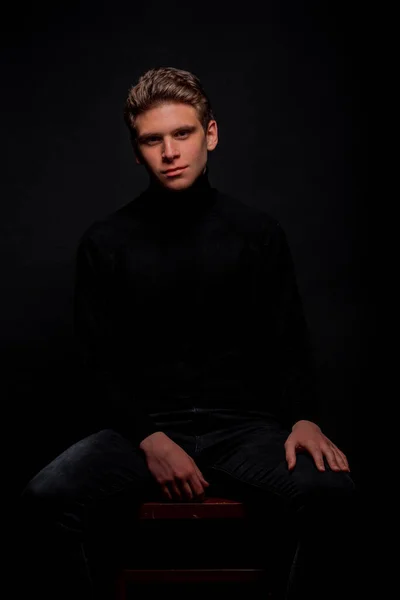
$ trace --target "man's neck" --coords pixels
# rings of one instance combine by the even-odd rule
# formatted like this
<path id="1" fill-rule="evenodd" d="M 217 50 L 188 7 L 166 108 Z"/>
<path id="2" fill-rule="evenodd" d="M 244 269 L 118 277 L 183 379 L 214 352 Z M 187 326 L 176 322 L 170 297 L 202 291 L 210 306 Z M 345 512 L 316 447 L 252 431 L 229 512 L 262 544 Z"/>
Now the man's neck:
<path id="1" fill-rule="evenodd" d="M 190 186 L 181 190 L 172 190 L 160 184 L 158 180 L 151 178 L 148 187 L 146 191 L 151 194 L 163 195 L 173 202 L 183 200 L 190 196 L 200 194 L 208 193 L 212 190 L 208 176 L 208 169 L 207 164 L 204 170 Z"/>

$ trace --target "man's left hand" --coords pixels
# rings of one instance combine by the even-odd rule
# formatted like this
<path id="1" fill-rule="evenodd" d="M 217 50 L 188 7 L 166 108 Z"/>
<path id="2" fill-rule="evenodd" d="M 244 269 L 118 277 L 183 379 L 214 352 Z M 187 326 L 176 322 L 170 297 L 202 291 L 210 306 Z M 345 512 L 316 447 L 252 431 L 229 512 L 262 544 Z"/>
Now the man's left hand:
<path id="1" fill-rule="evenodd" d="M 304 450 L 310 452 L 319 471 L 325 471 L 323 456 L 325 456 L 329 465 L 333 471 L 350 471 L 347 459 L 343 452 L 331 441 L 323 434 L 319 426 L 312 422 L 307 420 L 301 420 L 293 425 L 292 430 L 285 443 L 286 458 L 289 470 L 293 470 L 296 463 L 296 453 Z"/>

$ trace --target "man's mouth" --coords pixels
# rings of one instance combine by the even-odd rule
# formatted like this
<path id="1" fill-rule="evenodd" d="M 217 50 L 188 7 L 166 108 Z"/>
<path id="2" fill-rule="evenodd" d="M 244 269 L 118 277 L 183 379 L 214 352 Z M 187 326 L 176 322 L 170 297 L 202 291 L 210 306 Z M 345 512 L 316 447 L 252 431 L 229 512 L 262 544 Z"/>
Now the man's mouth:
<path id="1" fill-rule="evenodd" d="M 170 177 L 178 175 L 183 172 L 183 170 L 187 167 L 183 167 L 172 170 L 165 171 L 164 174 L 166 177 Z"/>

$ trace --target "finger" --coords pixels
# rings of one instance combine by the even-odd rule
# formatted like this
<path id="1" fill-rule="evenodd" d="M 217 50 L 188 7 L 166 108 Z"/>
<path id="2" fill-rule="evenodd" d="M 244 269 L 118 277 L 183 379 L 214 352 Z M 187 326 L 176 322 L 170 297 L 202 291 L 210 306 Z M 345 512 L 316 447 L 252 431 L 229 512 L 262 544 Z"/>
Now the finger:
<path id="1" fill-rule="evenodd" d="M 338 461 L 341 467 L 341 470 L 346 471 L 350 471 L 348 463 L 346 458 L 344 454 L 335 446 L 334 445 L 334 450 L 336 454 L 337 458 Z"/>
<path id="2" fill-rule="evenodd" d="M 335 471 L 340 471 L 341 469 L 340 465 L 337 460 L 336 454 L 332 446 L 325 445 L 321 448 L 323 453 L 327 459 L 327 461 L 331 469 Z"/>
<path id="3" fill-rule="evenodd" d="M 166 485 L 165 485 L 161 487 L 161 489 L 162 493 L 166 499 L 171 500 L 172 500 L 172 498 L 171 494 Z"/>
<path id="4" fill-rule="evenodd" d="M 325 471 L 325 467 L 323 459 L 323 455 L 318 445 L 312 445 L 307 447 L 308 450 L 312 456 L 317 467 L 319 471 Z"/>
<path id="5" fill-rule="evenodd" d="M 204 484 L 207 488 L 210 484 L 207 480 L 206 481 L 201 471 L 197 468 L 196 468 L 199 478 L 203 486 Z"/>
<path id="6" fill-rule="evenodd" d="M 201 488 L 195 488 L 194 484 L 190 481 L 189 482 L 189 486 L 190 484 L 193 494 L 193 496 L 192 501 L 197 502 L 201 502 L 204 500 L 205 494 L 204 490 L 201 485 Z M 201 492 L 195 491 L 199 489 L 203 490 Z"/>
<path id="7" fill-rule="evenodd" d="M 296 463 L 296 455 L 295 446 L 294 442 L 290 441 L 285 443 L 285 448 L 286 460 L 288 465 L 288 469 L 291 470 L 293 469 Z"/>
<path id="8" fill-rule="evenodd" d="M 350 471 L 347 459 L 344 453 L 332 442 L 331 441 L 331 446 L 337 458 L 339 464 L 341 468 L 341 470 Z"/>
<path id="9" fill-rule="evenodd" d="M 195 476 L 193 479 L 193 483 L 196 479 L 197 484 L 198 482 L 199 490 L 201 487 L 201 493 L 205 492 L 204 491 L 204 487 L 209 487 L 209 482 L 205 480 L 203 474 L 198 467 L 194 461 L 193 461 L 195 472 Z"/>
<path id="10" fill-rule="evenodd" d="M 209 486 L 208 482 L 204 478 L 199 470 L 196 468 L 194 473 L 189 482 L 193 490 L 195 496 L 198 497 L 204 496 L 204 492 L 205 492 L 204 488 Z"/>
<path id="11" fill-rule="evenodd" d="M 173 498 L 178 500 L 181 501 L 182 499 L 182 495 L 180 491 L 176 482 L 175 481 L 171 481 L 170 483 L 169 481 L 169 488 L 171 492 Z"/>
<path id="12" fill-rule="evenodd" d="M 182 495 L 184 499 L 189 500 L 189 501 L 193 499 L 193 493 L 191 488 L 188 482 L 186 481 L 182 481 L 181 484 L 181 488 L 183 493 Z"/>
<path id="13" fill-rule="evenodd" d="M 350 469 L 348 461 L 346 456 L 340 449 L 336 447 L 336 449 L 339 453 L 344 463 L 348 470 L 349 472 L 350 470 Z"/>

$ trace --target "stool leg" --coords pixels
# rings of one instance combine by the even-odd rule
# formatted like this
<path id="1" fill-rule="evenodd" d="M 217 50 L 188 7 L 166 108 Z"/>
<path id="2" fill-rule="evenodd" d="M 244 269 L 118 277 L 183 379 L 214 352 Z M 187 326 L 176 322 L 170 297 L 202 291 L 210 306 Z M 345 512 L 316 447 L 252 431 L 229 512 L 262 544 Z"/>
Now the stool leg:
<path id="1" fill-rule="evenodd" d="M 115 600 L 126 600 L 127 596 L 126 595 L 126 582 L 123 576 L 122 572 L 118 575 L 116 583 L 116 591 Z"/>

